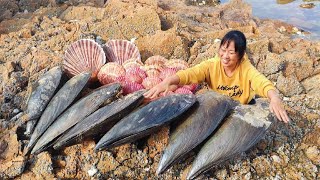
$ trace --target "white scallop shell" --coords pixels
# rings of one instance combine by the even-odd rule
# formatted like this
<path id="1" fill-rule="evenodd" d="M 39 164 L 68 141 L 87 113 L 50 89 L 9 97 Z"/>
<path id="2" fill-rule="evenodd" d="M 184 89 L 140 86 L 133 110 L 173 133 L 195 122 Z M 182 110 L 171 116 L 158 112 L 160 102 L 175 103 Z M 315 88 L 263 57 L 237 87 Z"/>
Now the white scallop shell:
<path id="1" fill-rule="evenodd" d="M 125 40 L 109 40 L 103 47 L 105 51 L 107 59 L 110 62 L 117 62 L 122 65 L 125 61 L 131 59 L 131 58 L 135 58 L 141 61 L 141 56 L 139 51 L 136 45 L 133 43 L 129 41 Z"/>
<path id="2" fill-rule="evenodd" d="M 89 39 L 82 39 L 73 43 L 69 46 L 67 48 L 65 51 L 64 57 L 63 64 L 62 66 L 65 73 L 72 77 L 73 76 L 79 74 L 83 72 L 90 71 L 92 72 L 92 75 L 90 79 L 92 81 L 97 80 L 97 74 L 100 69 L 106 62 L 106 57 L 104 52 L 100 45 L 94 41 Z"/>

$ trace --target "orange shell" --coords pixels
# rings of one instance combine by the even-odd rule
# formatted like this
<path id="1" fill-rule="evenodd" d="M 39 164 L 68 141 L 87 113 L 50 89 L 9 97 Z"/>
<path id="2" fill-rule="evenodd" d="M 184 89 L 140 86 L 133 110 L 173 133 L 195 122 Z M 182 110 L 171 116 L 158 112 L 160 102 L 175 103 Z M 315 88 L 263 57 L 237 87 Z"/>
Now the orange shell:
<path id="1" fill-rule="evenodd" d="M 106 64 L 105 64 L 100 70 L 98 74 L 98 78 L 100 83 L 104 85 L 107 84 L 118 81 L 120 80 L 122 76 L 125 76 L 126 72 L 124 68 L 119 64 L 114 62 L 110 62 Z"/>
<path id="2" fill-rule="evenodd" d="M 103 50 L 98 43 L 90 39 L 81 39 L 69 45 L 65 51 L 63 63 L 62 67 L 63 67 L 64 72 L 70 76 L 71 77 L 86 71 L 91 71 L 92 73 L 90 80 L 90 81 L 94 81 L 97 80 L 97 75 L 101 67 L 106 63 L 106 59 L 105 54 Z"/>
<path id="3" fill-rule="evenodd" d="M 179 59 L 172 59 L 168 61 L 165 64 L 165 66 L 170 68 L 174 68 L 178 70 L 180 70 L 187 69 L 189 66 L 187 62 L 183 60 Z"/>
<path id="4" fill-rule="evenodd" d="M 106 55 L 107 58 L 109 62 L 117 62 L 122 65 L 124 62 L 132 58 L 139 59 L 137 60 L 141 61 L 141 56 L 139 51 L 137 47 L 134 43 L 131 42 L 126 40 L 109 40 L 103 47 L 105 51 Z"/>

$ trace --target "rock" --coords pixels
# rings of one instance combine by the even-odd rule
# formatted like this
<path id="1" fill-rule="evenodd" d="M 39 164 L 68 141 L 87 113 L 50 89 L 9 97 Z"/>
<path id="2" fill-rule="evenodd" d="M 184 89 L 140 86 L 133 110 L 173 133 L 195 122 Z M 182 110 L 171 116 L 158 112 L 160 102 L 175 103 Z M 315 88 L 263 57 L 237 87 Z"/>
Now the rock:
<path id="1" fill-rule="evenodd" d="M 19 9 L 18 5 L 16 1 L 8 0 L 1 0 L 0 3 L 0 22 L 6 19 L 8 19 L 12 17 L 15 13 L 19 11 Z"/>
<path id="2" fill-rule="evenodd" d="M 155 55 L 160 55 L 168 59 L 172 58 L 177 58 L 181 59 L 186 60 L 188 55 L 187 50 L 187 46 L 184 42 L 181 37 L 178 36 L 174 30 L 171 30 L 167 31 L 157 31 L 155 35 L 148 35 L 138 39 L 137 42 L 138 47 L 143 61 L 147 59 L 149 57 Z"/>
<path id="3" fill-rule="evenodd" d="M 278 78 L 276 87 L 278 88 L 280 92 L 284 94 L 286 96 L 290 96 L 288 97 L 295 95 L 301 94 L 304 90 L 303 86 L 301 84 L 297 79 L 295 76 L 284 77 L 283 75 L 280 75 Z"/>
<path id="4" fill-rule="evenodd" d="M 313 95 L 318 96 L 320 97 L 319 86 L 320 78 L 320 74 L 318 74 L 316 75 L 305 79 L 301 82 L 306 91 L 309 95 Z"/>
<path id="5" fill-rule="evenodd" d="M 5 162 L 1 162 L 0 167 L 0 177 L 5 178 L 13 178 L 22 174 L 25 168 L 26 163 L 26 159 L 22 156 L 18 156 Z"/>
<path id="6" fill-rule="evenodd" d="M 35 162 L 30 168 L 31 170 L 35 175 L 37 179 L 50 179 L 54 178 L 53 170 L 53 166 L 51 156 L 48 152 L 44 152 L 39 154 L 34 158 L 36 158 Z"/>
<path id="7" fill-rule="evenodd" d="M 311 146 L 313 147 L 310 147 L 307 149 L 305 151 L 306 156 L 316 165 L 320 165 L 320 153 L 319 149 L 315 146 Z"/>

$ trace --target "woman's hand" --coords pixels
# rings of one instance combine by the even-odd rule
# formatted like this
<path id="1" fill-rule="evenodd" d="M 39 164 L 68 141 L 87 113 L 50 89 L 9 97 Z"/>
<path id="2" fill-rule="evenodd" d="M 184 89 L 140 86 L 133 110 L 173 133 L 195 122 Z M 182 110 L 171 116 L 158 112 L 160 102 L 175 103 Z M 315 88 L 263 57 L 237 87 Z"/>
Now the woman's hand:
<path id="1" fill-rule="evenodd" d="M 170 90 L 172 91 L 176 89 L 179 82 L 180 81 L 178 76 L 177 75 L 173 75 L 165 79 L 160 83 L 155 86 L 145 93 L 144 94 L 145 98 L 149 99 L 153 99 L 158 97 L 159 94 L 163 92 L 165 96 Z"/>
<path id="2" fill-rule="evenodd" d="M 277 119 L 284 122 L 284 123 L 288 123 L 290 120 L 290 119 L 287 114 L 286 110 L 284 108 L 282 101 L 278 96 L 277 92 L 274 90 L 269 90 L 268 92 L 268 96 L 270 100 L 270 106 L 269 104 L 270 111 L 276 115 Z"/>

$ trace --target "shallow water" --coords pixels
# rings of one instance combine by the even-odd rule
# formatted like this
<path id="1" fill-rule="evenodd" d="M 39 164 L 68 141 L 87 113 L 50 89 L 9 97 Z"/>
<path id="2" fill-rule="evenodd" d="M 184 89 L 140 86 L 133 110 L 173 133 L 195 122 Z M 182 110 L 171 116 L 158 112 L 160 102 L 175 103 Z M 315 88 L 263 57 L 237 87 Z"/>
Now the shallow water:
<path id="1" fill-rule="evenodd" d="M 275 19 L 283 21 L 293 25 L 303 30 L 312 33 L 309 35 L 301 35 L 303 38 L 316 40 L 320 40 L 320 1 L 316 0 L 309 2 L 305 2 L 302 0 L 243 0 L 248 3 L 252 6 L 253 17 L 254 16 L 261 18 Z M 313 3 L 315 6 L 309 9 L 300 7 L 301 4 L 305 4 L 308 3 Z M 221 0 L 221 3 L 225 3 L 231 0 Z"/>

